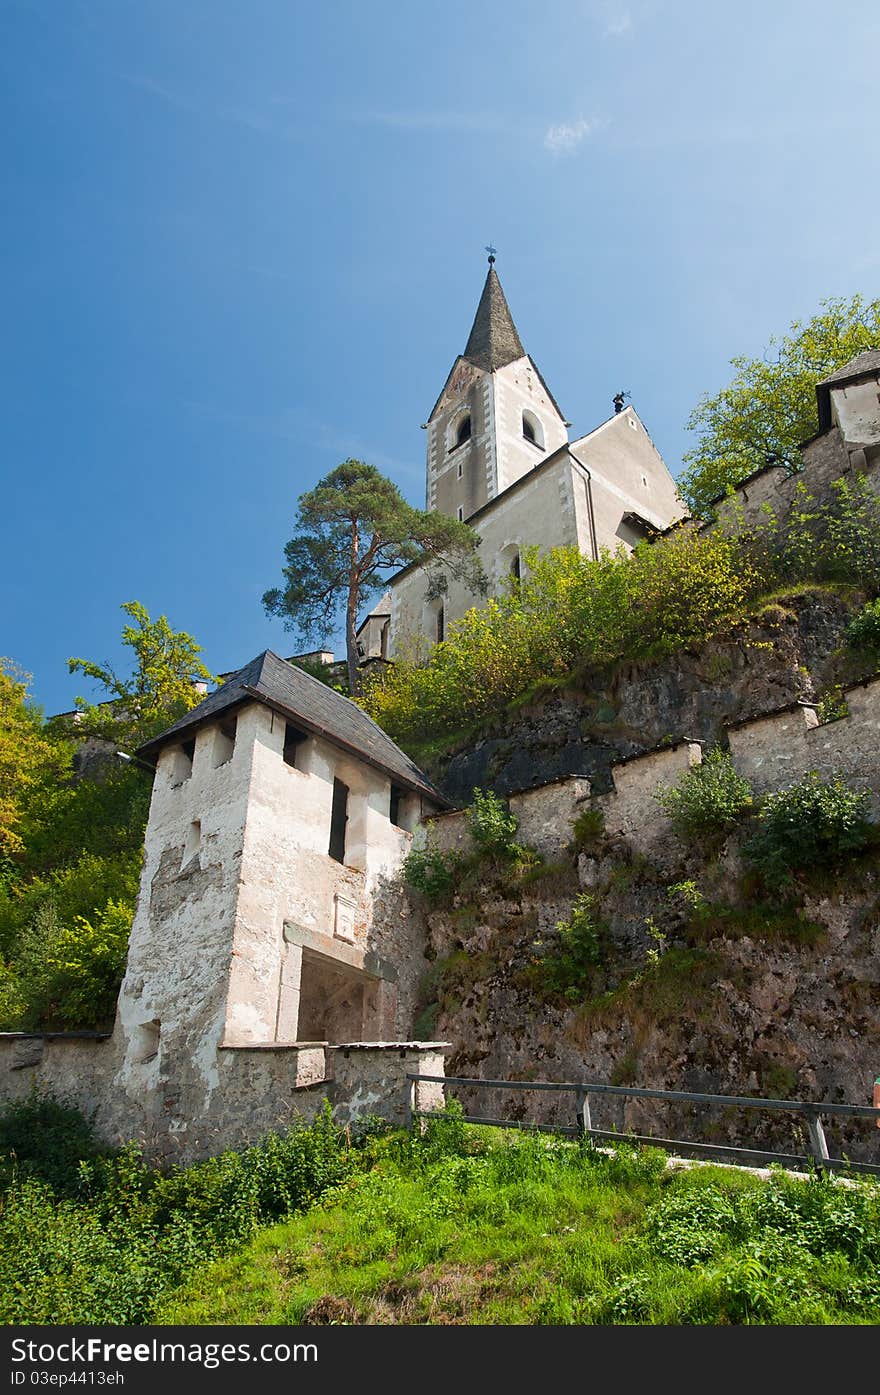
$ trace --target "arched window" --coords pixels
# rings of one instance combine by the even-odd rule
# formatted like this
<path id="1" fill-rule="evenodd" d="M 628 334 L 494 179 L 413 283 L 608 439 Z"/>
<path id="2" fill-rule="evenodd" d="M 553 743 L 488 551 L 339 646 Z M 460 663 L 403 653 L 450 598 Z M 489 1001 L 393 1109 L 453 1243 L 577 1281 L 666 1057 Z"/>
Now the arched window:
<path id="1" fill-rule="evenodd" d="M 535 414 L 527 409 L 522 412 L 522 433 L 524 439 L 537 446 L 543 448 L 544 444 L 543 431 L 540 422 Z"/>
<path id="2" fill-rule="evenodd" d="M 457 427 L 455 445 L 460 446 L 471 438 L 471 417 L 469 413 L 462 418 Z"/>
<path id="3" fill-rule="evenodd" d="M 521 561 L 519 551 L 516 551 L 511 558 L 510 567 L 510 575 L 518 582 L 521 578 Z"/>

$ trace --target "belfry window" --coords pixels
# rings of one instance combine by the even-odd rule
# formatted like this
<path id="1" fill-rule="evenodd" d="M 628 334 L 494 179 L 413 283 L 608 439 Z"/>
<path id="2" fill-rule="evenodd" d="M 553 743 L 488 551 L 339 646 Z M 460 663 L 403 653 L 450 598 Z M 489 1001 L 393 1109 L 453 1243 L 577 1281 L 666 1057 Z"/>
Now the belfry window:
<path id="1" fill-rule="evenodd" d="M 540 448 L 544 448 L 544 439 L 542 427 L 536 415 L 527 409 L 522 412 L 522 434 L 524 439 Z"/>
<path id="2" fill-rule="evenodd" d="M 462 445 L 471 438 L 471 417 L 468 413 L 459 423 L 456 434 L 456 447 Z"/>

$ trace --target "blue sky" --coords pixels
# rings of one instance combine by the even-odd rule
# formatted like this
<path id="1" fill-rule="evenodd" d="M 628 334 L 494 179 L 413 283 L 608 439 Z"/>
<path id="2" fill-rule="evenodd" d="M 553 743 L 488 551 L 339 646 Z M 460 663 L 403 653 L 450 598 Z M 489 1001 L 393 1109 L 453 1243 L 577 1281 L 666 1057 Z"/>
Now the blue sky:
<path id="1" fill-rule="evenodd" d="M 120 663 L 121 602 L 135 598 L 197 637 L 214 672 L 235 668 L 266 646 L 291 653 L 292 639 L 261 611 L 260 595 L 277 581 L 299 494 L 350 454 L 385 470 L 414 504 L 424 504 L 424 420 L 472 323 L 490 243 L 520 334 L 578 435 L 610 415 L 612 393 L 626 387 L 674 474 L 688 443 L 683 424 L 701 395 L 725 383 L 732 354 L 755 354 L 828 295 L 877 294 L 880 248 L 876 79 L 880 16 L 875 0 L 742 0 L 735 5 L 679 0 L 411 3 L 281 0 L 0 0 L 0 219 L 2 223 L 2 495 L 0 651 L 34 674 L 33 696 L 50 712 L 70 707 L 84 680 L 66 674 L 70 654 Z"/>

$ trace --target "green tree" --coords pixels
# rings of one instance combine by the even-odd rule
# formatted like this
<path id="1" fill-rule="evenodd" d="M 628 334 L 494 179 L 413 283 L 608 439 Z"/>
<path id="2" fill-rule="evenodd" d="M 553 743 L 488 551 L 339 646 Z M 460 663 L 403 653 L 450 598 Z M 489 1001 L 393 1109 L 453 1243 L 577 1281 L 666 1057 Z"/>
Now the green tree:
<path id="1" fill-rule="evenodd" d="M 70 746 L 50 740 L 45 731 L 41 712 L 28 701 L 28 685 L 31 678 L 8 659 L 0 659 L 0 862 L 4 863 L 21 852 L 30 807 L 42 791 L 69 771 L 71 756 Z"/>
<path id="2" fill-rule="evenodd" d="M 880 300 L 867 301 L 860 295 L 823 299 L 820 312 L 808 321 L 793 321 L 788 335 L 771 341 L 764 358 L 734 357 L 730 364 L 736 371 L 730 383 L 716 394 L 703 397 L 688 419 L 687 428 L 698 433 L 697 445 L 683 456 L 686 467 L 678 482 L 679 490 L 696 516 L 708 515 L 711 502 L 749 475 L 770 463 L 783 465 L 793 473 L 801 467 L 799 445 L 817 431 L 815 385 L 866 348 L 880 346 Z"/>
<path id="3" fill-rule="evenodd" d="M 78 736 L 95 736 L 115 742 L 118 746 L 136 746 L 149 739 L 199 703 L 205 690 L 196 686 L 217 681 L 199 658 L 201 647 L 187 632 L 173 630 L 164 614 L 153 622 L 143 604 L 131 600 L 120 607 L 135 622 L 123 627 L 122 642 L 133 654 L 134 670 L 129 678 L 120 677 L 110 665 L 74 658 L 68 660 L 69 671 L 82 673 L 104 687 L 106 694 L 96 705 L 79 696 L 75 700 L 79 720 L 69 729 Z"/>
<path id="4" fill-rule="evenodd" d="M 357 613 L 386 583 L 389 572 L 412 563 L 436 563 L 477 593 L 485 594 L 486 579 L 477 557 L 478 534 L 465 524 L 440 513 L 419 510 L 406 503 L 396 486 L 371 465 L 349 458 L 298 499 L 297 531 L 285 547 L 284 585 L 265 592 L 262 602 L 267 613 L 278 617 L 305 642 L 326 641 L 343 611 L 350 690 L 354 696 L 361 692 L 356 637 Z M 445 574 L 434 568 L 433 584 L 444 590 Z"/>

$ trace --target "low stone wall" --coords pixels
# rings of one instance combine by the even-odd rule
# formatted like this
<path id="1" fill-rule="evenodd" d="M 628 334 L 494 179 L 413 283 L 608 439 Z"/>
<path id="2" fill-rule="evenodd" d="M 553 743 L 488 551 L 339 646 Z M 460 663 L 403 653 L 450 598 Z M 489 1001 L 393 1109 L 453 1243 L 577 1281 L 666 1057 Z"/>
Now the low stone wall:
<path id="1" fill-rule="evenodd" d="M 843 692 L 850 715 L 821 725 L 813 704 L 797 703 L 726 728 L 732 760 L 737 772 L 749 780 L 758 796 L 793 785 L 811 770 L 826 779 L 838 774 L 853 787 L 870 792 L 872 817 L 880 821 L 880 679 L 875 678 Z M 612 766 L 613 792 L 597 797 L 594 804 L 604 812 L 606 831 L 626 838 L 640 852 L 647 853 L 668 837 L 669 823 L 655 797 L 658 788 L 675 784 L 685 770 L 702 761 L 702 748 L 699 742 L 683 742 L 674 747 L 655 751 Z"/>
<path id="2" fill-rule="evenodd" d="M 666 838 L 669 833 L 669 822 L 654 796 L 658 786 L 674 784 L 682 774 L 701 761 L 701 745 L 695 742 L 681 742 L 674 746 L 652 752 L 612 767 L 614 792 L 600 798 L 597 803 L 604 814 L 606 831 L 614 835 L 622 836 L 644 848 Z"/>
<path id="3" fill-rule="evenodd" d="M 36 1090 L 80 1109 L 104 1141 L 115 1146 L 134 1139 L 151 1159 L 187 1163 L 232 1147 L 243 1147 L 272 1132 L 313 1118 L 329 1099 L 336 1120 L 347 1125 L 373 1114 L 401 1127 L 408 1120 L 409 1072 L 443 1075 L 445 1043 L 427 1042 L 270 1044 L 220 1048 L 217 1054 L 218 1087 L 207 1097 L 191 1091 L 184 1063 L 171 1063 L 156 1089 L 137 1101 L 114 1085 L 121 1055 L 113 1038 L 67 1034 L 34 1035 L 0 1032 L 0 1106 L 25 1099 Z M 443 1085 L 421 1087 L 420 1108 L 443 1107 Z"/>
<path id="4" fill-rule="evenodd" d="M 820 725 L 815 711 L 810 705 L 799 705 L 794 709 L 739 724 L 728 731 L 731 752 L 736 769 L 752 783 L 757 793 L 762 794 L 795 782 L 807 771 L 815 770 L 825 779 L 837 773 L 853 785 L 870 791 L 872 816 L 880 819 L 880 682 L 876 679 L 846 690 L 844 695 L 850 715 Z"/>
<path id="5" fill-rule="evenodd" d="M 572 839 L 572 826 L 591 791 L 590 780 L 583 776 L 570 776 L 514 793 L 509 796 L 509 807 L 518 819 L 516 842 L 535 849 L 550 859 L 560 856 Z M 469 832 L 466 811 L 456 811 L 430 816 L 424 822 L 424 832 L 418 841 L 440 851 L 466 855 L 473 851 L 473 843 Z"/>

